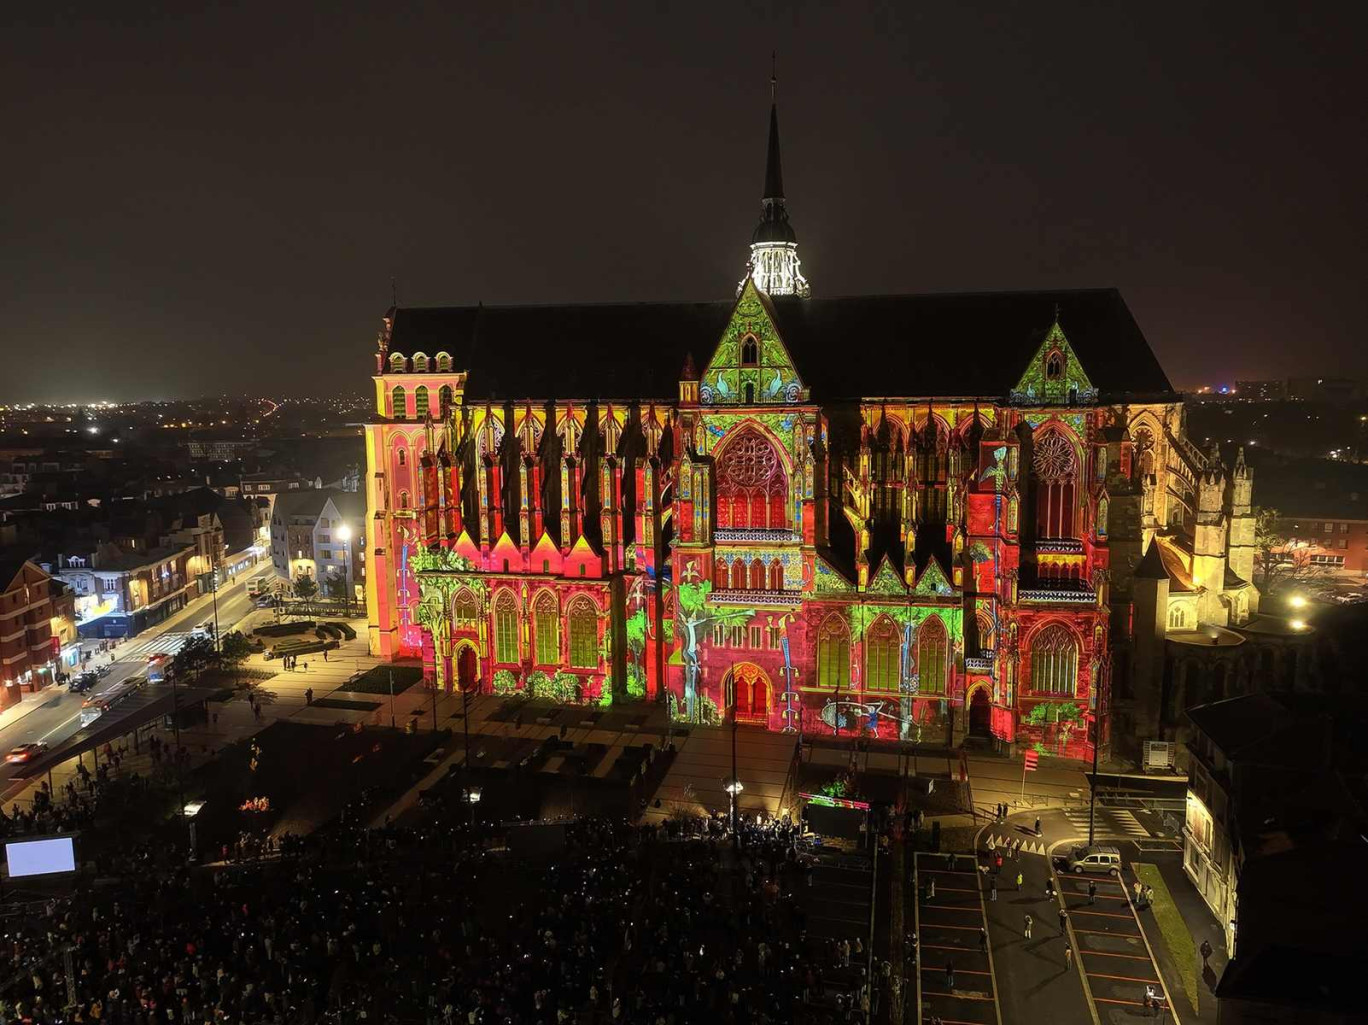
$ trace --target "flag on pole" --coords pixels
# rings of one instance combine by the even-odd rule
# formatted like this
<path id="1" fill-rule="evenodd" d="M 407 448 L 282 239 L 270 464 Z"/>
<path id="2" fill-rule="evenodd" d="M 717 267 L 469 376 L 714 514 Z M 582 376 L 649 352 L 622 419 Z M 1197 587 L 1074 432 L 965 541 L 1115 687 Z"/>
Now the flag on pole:
<path id="1" fill-rule="evenodd" d="M 1038 753 L 1034 750 L 1027 750 L 1024 755 L 1024 771 L 1035 771 L 1038 766 Z"/>

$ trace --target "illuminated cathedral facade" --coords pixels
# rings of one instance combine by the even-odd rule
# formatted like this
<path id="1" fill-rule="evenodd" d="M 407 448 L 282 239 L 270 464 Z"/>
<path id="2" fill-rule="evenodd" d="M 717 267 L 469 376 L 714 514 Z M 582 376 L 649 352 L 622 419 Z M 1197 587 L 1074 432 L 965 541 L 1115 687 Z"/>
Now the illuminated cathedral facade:
<path id="1" fill-rule="evenodd" d="M 1155 533 L 1164 533 L 1171 488 L 1156 498 L 1156 469 L 1182 441 L 1181 404 L 1117 291 L 811 298 L 781 185 L 777 113 L 772 107 L 763 209 L 738 294 L 725 302 L 390 309 L 374 359 L 374 416 L 367 428 L 368 608 L 371 651 L 385 659 L 420 658 L 436 687 L 594 704 L 658 701 L 682 722 L 737 721 L 773 729 L 958 743 L 968 734 L 1084 755 L 1111 677 L 1112 635 L 1134 625 L 1132 576 Z"/>

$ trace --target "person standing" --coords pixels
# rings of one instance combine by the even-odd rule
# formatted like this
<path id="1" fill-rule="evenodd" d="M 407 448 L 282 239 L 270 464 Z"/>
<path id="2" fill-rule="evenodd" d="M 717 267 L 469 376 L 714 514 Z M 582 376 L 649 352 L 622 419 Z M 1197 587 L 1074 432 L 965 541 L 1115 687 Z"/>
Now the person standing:
<path id="1" fill-rule="evenodd" d="M 1059 908 L 1058 915 L 1059 927 L 1061 935 L 1067 934 L 1067 924 L 1068 920 L 1067 911 L 1063 908 Z"/>
<path id="2" fill-rule="evenodd" d="M 1033 918 L 1028 912 L 1024 917 L 1024 939 L 1032 939 L 1032 932 Z"/>
<path id="3" fill-rule="evenodd" d="M 1022 871 L 1018 871 L 1016 875 L 1016 889 L 1019 893 L 1022 889 L 1024 878 Z"/>
<path id="4" fill-rule="evenodd" d="M 1038 838 L 1041 834 L 1041 818 L 1036 815 L 1034 827 L 1034 832 Z"/>
<path id="5" fill-rule="evenodd" d="M 1202 959 L 1203 969 L 1207 968 L 1209 960 L 1213 952 L 1213 948 L 1209 940 L 1204 939 L 1201 944 L 1199 949 Z"/>
<path id="6" fill-rule="evenodd" d="M 928 899 L 934 899 L 936 895 L 936 885 L 934 876 L 929 877 L 928 895 Z"/>
<path id="7" fill-rule="evenodd" d="M 953 960 L 948 960 L 945 966 L 945 974 L 946 984 L 949 989 L 953 991 L 955 985 L 954 980 L 954 967 Z"/>
<path id="8" fill-rule="evenodd" d="M 1090 880 L 1088 887 L 1088 905 L 1095 905 L 1096 902 L 1097 888 L 1096 882 Z"/>
<path id="9" fill-rule="evenodd" d="M 1071 946 L 1066 943 L 1064 953 L 1066 969 L 1072 967 L 1073 957 L 1073 951 Z"/>
<path id="10" fill-rule="evenodd" d="M 989 900 L 995 902 L 997 899 L 997 881 L 995 876 L 990 881 L 990 895 Z"/>
<path id="11" fill-rule="evenodd" d="M 985 927 L 980 927 L 979 939 L 980 951 L 985 954 L 988 952 L 988 935 Z"/>
<path id="12" fill-rule="evenodd" d="M 1134 901 L 1137 905 L 1140 903 L 1142 892 L 1142 883 L 1137 879 L 1132 885 Z"/>

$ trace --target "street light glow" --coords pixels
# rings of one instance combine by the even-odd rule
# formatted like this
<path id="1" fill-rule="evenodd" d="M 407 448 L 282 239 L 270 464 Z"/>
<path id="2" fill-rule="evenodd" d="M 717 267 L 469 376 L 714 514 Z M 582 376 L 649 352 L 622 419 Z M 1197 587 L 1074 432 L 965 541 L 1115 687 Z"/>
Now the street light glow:
<path id="1" fill-rule="evenodd" d="M 1295 594 L 1289 600 L 1289 604 L 1294 608 L 1304 608 L 1307 604 L 1307 600 L 1303 595 Z"/>
<path id="2" fill-rule="evenodd" d="M 1296 631 L 1301 631 L 1306 629 L 1307 625 L 1305 621 L 1300 619 L 1292 619 L 1289 624 L 1292 629 Z"/>
<path id="3" fill-rule="evenodd" d="M 351 537 L 351 529 L 345 524 L 343 524 L 337 528 L 336 534 L 339 540 L 344 543 L 348 542 Z"/>

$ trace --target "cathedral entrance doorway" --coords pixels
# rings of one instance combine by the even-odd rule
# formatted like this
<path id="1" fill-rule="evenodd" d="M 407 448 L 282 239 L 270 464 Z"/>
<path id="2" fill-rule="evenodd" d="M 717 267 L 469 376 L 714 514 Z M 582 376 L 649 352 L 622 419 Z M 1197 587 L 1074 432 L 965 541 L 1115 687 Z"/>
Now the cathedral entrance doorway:
<path id="1" fill-rule="evenodd" d="M 474 649 L 471 645 L 467 644 L 462 646 L 457 655 L 457 681 L 460 691 L 472 691 L 478 689 L 478 658 Z"/>
<path id="2" fill-rule="evenodd" d="M 992 709 L 989 689 L 985 686 L 980 686 L 972 694 L 969 707 L 969 734 L 974 737 L 987 739 L 991 738 L 991 731 Z"/>
<path id="3" fill-rule="evenodd" d="M 724 718 L 728 715 L 735 701 L 737 722 L 766 725 L 769 718 L 772 690 L 768 677 L 759 666 L 747 662 L 735 664 L 724 679 L 723 689 L 724 707 L 720 710 Z"/>

